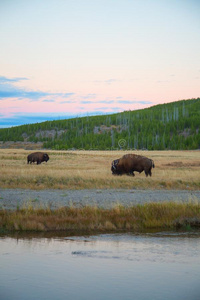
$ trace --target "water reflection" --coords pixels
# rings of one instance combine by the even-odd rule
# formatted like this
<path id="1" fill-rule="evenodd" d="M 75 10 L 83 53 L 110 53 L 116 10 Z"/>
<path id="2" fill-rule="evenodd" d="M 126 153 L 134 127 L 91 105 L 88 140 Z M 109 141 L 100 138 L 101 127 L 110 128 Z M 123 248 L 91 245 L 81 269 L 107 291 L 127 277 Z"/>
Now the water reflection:
<path id="1" fill-rule="evenodd" d="M 49 235 L 12 235 L 0 238 L 0 300 L 47 299 L 96 299 L 145 299 L 196 300 L 200 298 L 199 280 L 200 276 L 200 232 L 155 232 L 140 234 L 114 234 L 71 236 L 61 233 L 55 237 Z"/>

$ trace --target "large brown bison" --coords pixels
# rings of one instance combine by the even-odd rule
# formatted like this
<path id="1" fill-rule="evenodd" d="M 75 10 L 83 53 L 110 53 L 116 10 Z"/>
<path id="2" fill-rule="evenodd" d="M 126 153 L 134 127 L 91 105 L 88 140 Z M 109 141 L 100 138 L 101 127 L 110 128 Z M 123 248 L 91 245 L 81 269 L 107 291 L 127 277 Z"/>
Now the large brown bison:
<path id="1" fill-rule="evenodd" d="M 47 153 L 37 152 L 36 152 L 29 154 L 27 157 L 27 164 L 37 162 L 37 164 L 41 164 L 41 162 L 46 161 L 46 163 L 49 159 L 49 157 Z"/>
<path id="2" fill-rule="evenodd" d="M 127 154 L 122 157 L 113 161 L 111 166 L 111 170 L 113 175 L 121 175 L 125 174 L 133 176 L 135 176 L 134 171 L 138 172 L 140 173 L 144 171 L 146 176 L 150 175 L 151 176 L 152 174 L 151 169 L 155 167 L 153 160 L 150 159 L 146 157 L 134 154 Z"/>

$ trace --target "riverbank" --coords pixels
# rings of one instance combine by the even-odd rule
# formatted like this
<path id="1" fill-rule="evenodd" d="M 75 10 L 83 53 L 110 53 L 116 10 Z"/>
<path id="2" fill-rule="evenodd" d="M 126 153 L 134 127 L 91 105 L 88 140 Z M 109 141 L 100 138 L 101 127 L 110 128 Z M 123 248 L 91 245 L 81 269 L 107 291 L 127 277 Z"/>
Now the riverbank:
<path id="1" fill-rule="evenodd" d="M 110 167 L 113 160 L 122 156 L 125 151 L 47 151 L 51 160 L 40 165 L 27 165 L 27 156 L 30 151 L 20 149 L 0 149 L 0 162 L 1 166 L 0 187 L 1 228 L 11 230 L 36 230 L 40 231 L 59 230 L 90 230 L 97 231 L 140 230 L 157 226 L 161 228 L 176 228 L 176 226 L 198 226 L 200 195 L 200 175 L 199 171 L 200 161 L 200 151 L 134 151 L 134 153 L 146 156 L 154 160 L 155 168 L 151 177 L 146 178 L 144 173 L 136 173 L 136 177 L 126 176 L 112 176 Z M 72 208 L 80 218 L 69 215 Z M 139 211 L 143 211 L 143 216 L 133 212 L 140 207 Z M 116 208 L 120 210 L 121 216 L 116 213 Z M 98 218 L 93 220 L 93 215 Z M 172 218 L 167 219 L 171 214 Z M 86 212 L 91 211 L 91 215 Z"/>
<path id="2" fill-rule="evenodd" d="M 50 208 L 35 208 L 31 205 L 17 210 L 0 210 L 0 227 L 1 231 L 59 231 L 64 230 L 69 232 L 74 231 L 106 232 L 125 231 L 140 231 L 153 228 L 166 229 L 171 229 L 182 228 L 189 229 L 194 227 L 199 228 L 200 226 L 200 203 L 183 203 L 166 202 L 162 203 L 148 203 L 135 205 L 127 207 L 118 204 L 114 208 L 110 209 L 101 208 L 89 206 L 79 207 L 72 206 L 68 207 L 63 207 L 53 210 Z"/>

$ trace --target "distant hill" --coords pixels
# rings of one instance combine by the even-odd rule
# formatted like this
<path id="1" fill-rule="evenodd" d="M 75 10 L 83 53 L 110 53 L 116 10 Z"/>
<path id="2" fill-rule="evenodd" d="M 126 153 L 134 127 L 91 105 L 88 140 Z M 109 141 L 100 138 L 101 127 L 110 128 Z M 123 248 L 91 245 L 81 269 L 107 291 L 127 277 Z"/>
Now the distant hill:
<path id="1" fill-rule="evenodd" d="M 27 142 L 42 142 L 44 148 L 51 149 L 83 149 L 87 150 L 92 149 L 103 150 L 110 149 L 137 149 L 160 150 L 168 149 L 177 150 L 181 150 L 200 149 L 200 98 L 195 99 L 185 100 L 149 107 L 145 109 L 133 111 L 126 111 L 114 114 L 97 116 L 79 117 L 71 119 L 51 121 L 8 128 L 0 129 L 0 140 L 4 142 L 10 141 Z"/>

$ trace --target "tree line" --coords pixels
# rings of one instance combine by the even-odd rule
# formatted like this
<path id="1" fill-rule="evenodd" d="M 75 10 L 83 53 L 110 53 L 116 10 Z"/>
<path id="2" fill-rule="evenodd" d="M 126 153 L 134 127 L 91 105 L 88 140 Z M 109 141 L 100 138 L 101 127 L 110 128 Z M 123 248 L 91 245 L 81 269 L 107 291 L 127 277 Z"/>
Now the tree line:
<path id="1" fill-rule="evenodd" d="M 83 149 L 87 150 L 92 149 L 102 150 L 111 149 L 137 149 L 160 150 L 170 149 L 173 150 L 183 150 L 200 149 L 200 98 L 197 98 L 153 106 L 145 109 L 133 111 L 125 111 L 121 113 L 106 115 L 79 117 L 71 119 L 48 121 L 40 123 L 23 125 L 10 128 L 6 128 L 0 129 L 0 141 L 20 141 L 43 142 L 44 148 L 61 150 L 64 149 Z M 46 131 L 54 134 L 44 134 Z"/>

